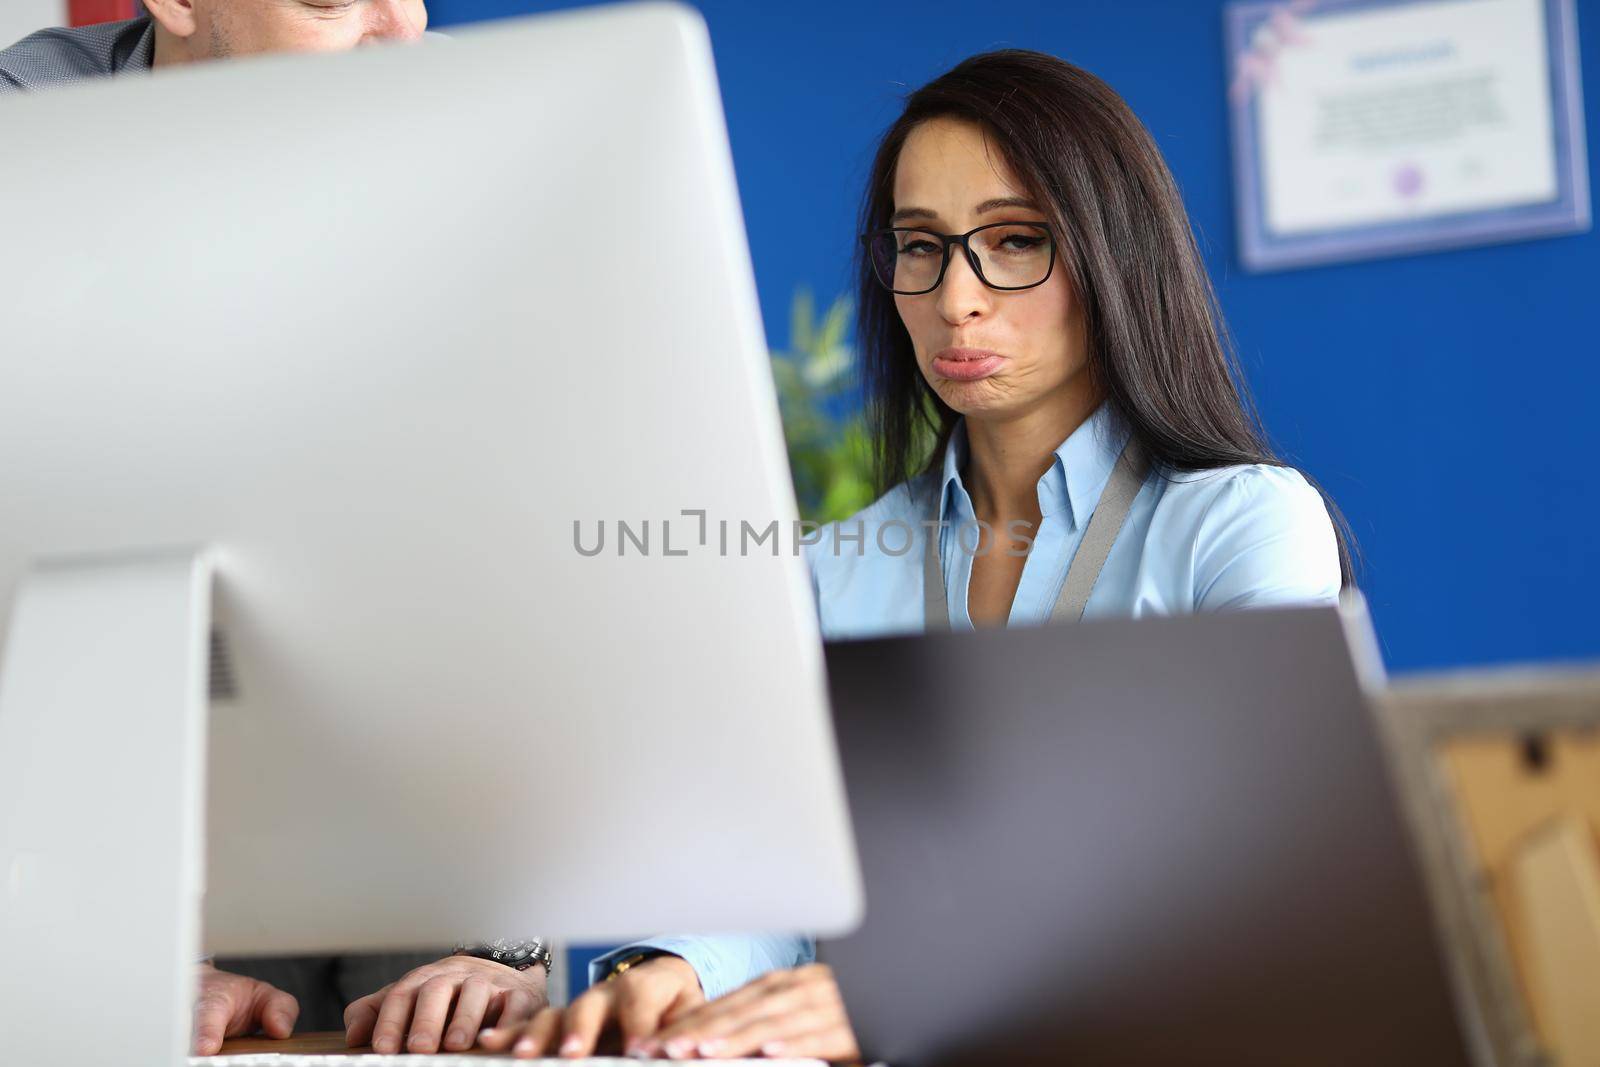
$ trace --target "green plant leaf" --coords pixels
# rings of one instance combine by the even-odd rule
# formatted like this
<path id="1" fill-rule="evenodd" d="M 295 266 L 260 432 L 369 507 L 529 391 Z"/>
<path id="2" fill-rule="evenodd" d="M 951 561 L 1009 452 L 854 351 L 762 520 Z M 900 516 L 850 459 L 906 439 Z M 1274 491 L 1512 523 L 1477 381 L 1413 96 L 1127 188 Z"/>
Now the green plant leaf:
<path id="1" fill-rule="evenodd" d="M 815 301 L 808 288 L 797 289 L 791 307 L 791 350 L 787 353 L 772 352 L 773 378 L 777 391 L 797 500 L 803 518 L 825 522 L 849 516 L 872 502 L 871 452 L 864 415 L 859 410 L 842 417 L 834 413 L 843 390 L 857 378 L 857 357 L 848 337 L 853 308 L 849 297 L 837 298 L 818 322 Z"/>

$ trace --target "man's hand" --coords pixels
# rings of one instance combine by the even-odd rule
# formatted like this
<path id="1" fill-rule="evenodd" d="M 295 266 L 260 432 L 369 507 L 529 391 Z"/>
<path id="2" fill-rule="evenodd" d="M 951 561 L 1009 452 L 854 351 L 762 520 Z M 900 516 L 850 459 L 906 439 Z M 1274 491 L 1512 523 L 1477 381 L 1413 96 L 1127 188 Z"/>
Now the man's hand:
<path id="1" fill-rule="evenodd" d="M 205 1057 L 217 1053 L 225 1039 L 250 1034 L 260 1029 L 270 1037 L 281 1039 L 290 1036 L 299 1013 L 299 1005 L 294 997 L 260 981 L 220 971 L 208 963 L 200 965 L 193 1037 L 193 1053 Z"/>
<path id="2" fill-rule="evenodd" d="M 678 1019 L 643 1044 L 639 1053 L 650 1056 L 665 1054 L 672 1059 L 756 1057 L 816 1058 L 838 1063 L 859 1062 L 860 1051 L 831 969 L 819 963 L 769 974 Z"/>
<path id="3" fill-rule="evenodd" d="M 547 1005 L 546 972 L 541 965 L 518 971 L 494 961 L 467 956 L 452 956 L 414 970 L 396 982 L 353 1002 L 345 1011 L 346 1039 L 351 1048 L 369 1043 L 379 1054 L 396 1054 L 402 1051 L 427 1054 L 443 1050 L 458 1051 L 470 1048 L 483 1025 L 516 1026 Z"/>
<path id="4" fill-rule="evenodd" d="M 647 1041 L 663 1027 L 706 1003 L 696 972 L 685 960 L 675 956 L 659 956 L 635 966 L 610 980 L 598 983 L 573 1002 L 564 1013 L 548 1007 L 521 1025 L 501 1024 L 481 1035 L 479 1041 L 484 1049 L 499 1052 L 510 1048 L 514 1057 L 530 1058 L 558 1051 L 561 1057 L 576 1058 L 593 1054 L 603 1033 L 613 1027 L 619 1031 L 625 1053 L 641 1053 Z"/>

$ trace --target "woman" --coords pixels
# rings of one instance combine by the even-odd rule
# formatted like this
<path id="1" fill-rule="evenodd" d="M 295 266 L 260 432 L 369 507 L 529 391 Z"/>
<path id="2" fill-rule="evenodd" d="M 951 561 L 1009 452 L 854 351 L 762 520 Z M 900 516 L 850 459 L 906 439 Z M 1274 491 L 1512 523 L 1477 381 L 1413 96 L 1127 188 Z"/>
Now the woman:
<path id="1" fill-rule="evenodd" d="M 856 517 L 831 527 L 810 557 L 823 629 L 830 637 L 930 628 L 1033 624 L 1053 618 L 1125 616 L 1334 601 L 1351 576 L 1350 553 L 1318 489 L 1271 454 L 1234 369 L 1180 196 L 1154 142 L 1124 102 L 1100 80 L 1049 55 L 1010 50 L 973 57 L 915 93 L 879 148 L 864 203 L 858 329 L 882 497 Z M 548 1010 L 527 1024 L 486 1032 L 482 1044 L 523 1054 L 588 1055 L 603 1025 L 616 1021 L 629 1052 L 678 1058 L 771 1055 L 851 1060 L 858 1055 L 839 992 L 804 940 L 678 938 L 627 947 L 606 961 L 613 975 L 561 1013 Z"/>

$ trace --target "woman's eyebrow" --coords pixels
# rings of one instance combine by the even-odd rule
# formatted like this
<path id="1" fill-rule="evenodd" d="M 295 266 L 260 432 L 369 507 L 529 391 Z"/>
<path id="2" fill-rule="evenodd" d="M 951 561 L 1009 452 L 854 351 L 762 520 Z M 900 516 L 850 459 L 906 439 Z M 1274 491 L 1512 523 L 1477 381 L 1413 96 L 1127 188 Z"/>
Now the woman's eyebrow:
<path id="1" fill-rule="evenodd" d="M 980 215 L 1004 208 L 1020 209 L 1042 213 L 1034 202 L 1024 197 L 1010 196 L 985 200 L 974 209 L 974 214 Z M 937 212 L 929 209 L 917 207 L 907 207 L 894 212 L 890 219 L 891 223 L 896 223 L 914 220 L 936 220 L 940 217 Z"/>
<path id="2" fill-rule="evenodd" d="M 1003 208 L 1017 208 L 1037 212 L 1041 211 L 1034 202 L 1025 197 L 1011 197 L 993 198 L 982 202 L 974 209 L 974 214 L 980 215 Z"/>

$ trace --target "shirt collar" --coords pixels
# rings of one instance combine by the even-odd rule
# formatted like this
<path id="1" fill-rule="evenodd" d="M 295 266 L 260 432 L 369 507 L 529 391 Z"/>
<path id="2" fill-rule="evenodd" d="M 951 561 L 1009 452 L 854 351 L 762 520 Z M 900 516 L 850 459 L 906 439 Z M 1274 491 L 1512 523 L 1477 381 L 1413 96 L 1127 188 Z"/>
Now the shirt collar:
<path id="1" fill-rule="evenodd" d="M 960 468 L 966 461 L 968 450 L 965 421 L 963 416 L 957 422 L 945 447 L 942 471 L 938 485 L 939 517 L 941 523 L 945 522 L 949 510 L 967 496 L 960 473 Z"/>
<path id="2" fill-rule="evenodd" d="M 1091 515 L 1128 438 L 1128 432 L 1111 413 L 1107 404 L 1103 404 L 1054 450 L 1052 464 L 1036 484 L 1042 516 L 1062 512 L 1070 528 L 1074 530 Z M 970 501 L 960 473 L 968 458 L 968 443 L 964 416 L 957 423 L 946 446 L 940 483 L 939 518 L 944 522 L 951 507 L 959 507 L 963 519 L 970 517 Z"/>
<path id="3" fill-rule="evenodd" d="M 116 74 L 126 71 L 148 71 L 152 69 L 155 43 L 155 24 L 153 19 L 147 16 L 140 19 L 132 20 L 118 36 L 113 46 L 111 62 L 111 73 Z"/>

